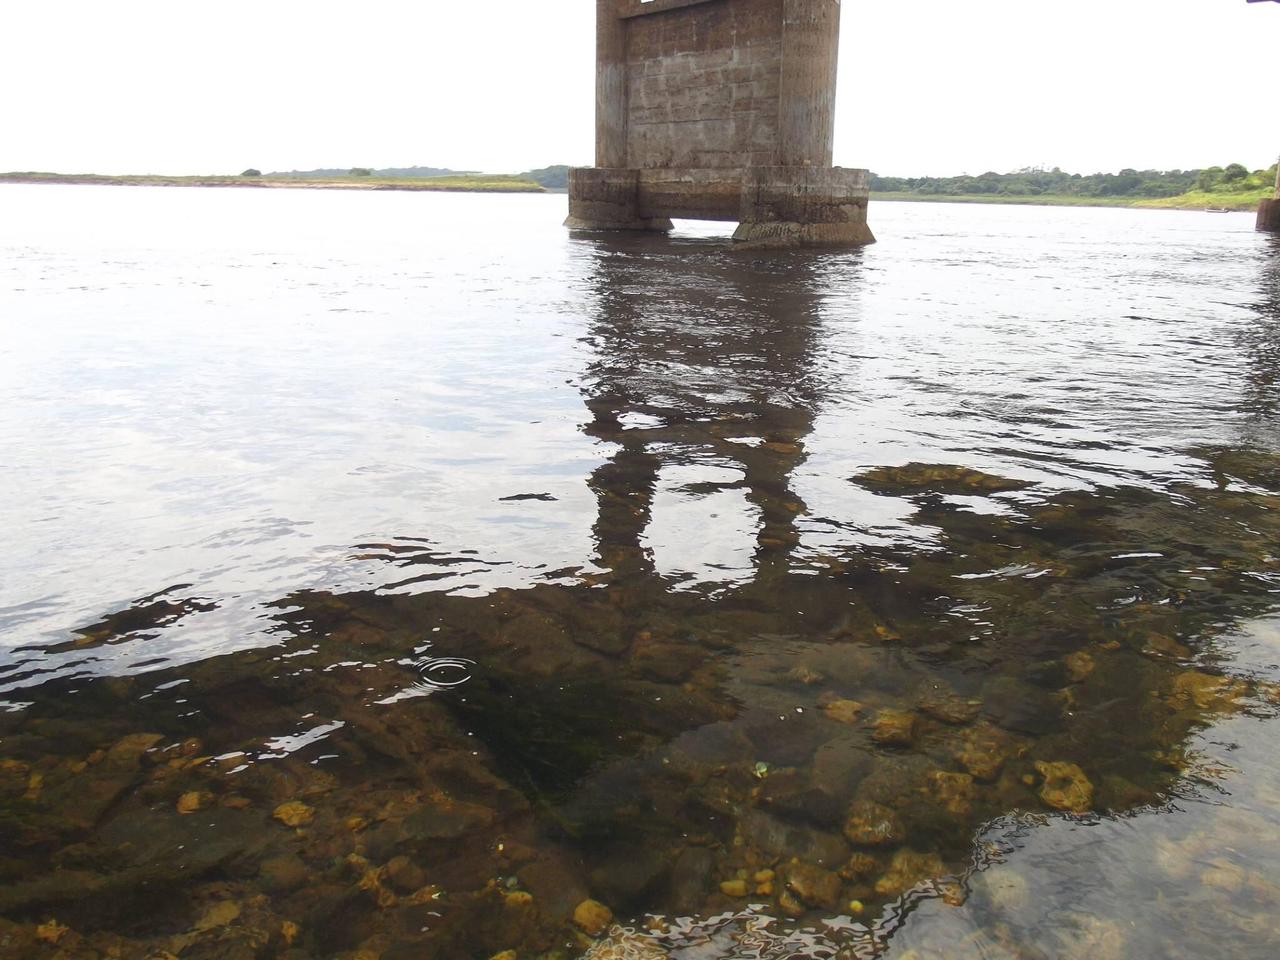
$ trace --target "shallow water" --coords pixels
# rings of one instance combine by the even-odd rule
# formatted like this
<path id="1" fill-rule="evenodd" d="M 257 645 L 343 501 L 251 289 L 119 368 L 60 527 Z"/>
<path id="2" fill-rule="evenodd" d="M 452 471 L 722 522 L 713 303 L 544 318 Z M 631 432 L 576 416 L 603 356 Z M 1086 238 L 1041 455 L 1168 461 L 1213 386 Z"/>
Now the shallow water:
<path id="1" fill-rule="evenodd" d="M 875 204 L 876 246 L 852 253 L 737 253 L 701 224 L 668 238 L 591 239 L 562 232 L 563 197 L 7 186 L 0 194 L 0 478 L 7 545 L 0 572 L 0 956 L 241 958 L 592 957 L 1255 957 L 1280 939 L 1280 766 L 1273 740 L 1280 674 L 1280 249 L 1239 214 Z M 588 898 L 610 907 L 615 924 L 592 918 Z"/>

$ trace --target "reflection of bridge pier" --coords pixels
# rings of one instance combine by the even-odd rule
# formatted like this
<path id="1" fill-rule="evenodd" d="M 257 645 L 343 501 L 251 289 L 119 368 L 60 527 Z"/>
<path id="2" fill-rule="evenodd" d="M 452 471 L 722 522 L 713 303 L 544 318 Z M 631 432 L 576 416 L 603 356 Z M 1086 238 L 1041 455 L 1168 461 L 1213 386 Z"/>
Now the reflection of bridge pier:
<path id="1" fill-rule="evenodd" d="M 703 550 L 707 530 L 715 529 L 719 546 L 741 559 L 729 570 L 704 569 L 710 581 L 744 581 L 786 572 L 801 537 L 796 526 L 806 507 L 792 489 L 791 475 L 807 456 L 803 447 L 824 394 L 813 364 L 818 330 L 818 301 L 813 261 L 784 259 L 759 270 L 706 248 L 677 249 L 638 238 L 622 247 L 600 242 L 592 281 L 597 293 L 589 337 L 597 355 L 587 371 L 586 404 L 593 416 L 585 431 L 618 447 L 590 478 L 600 509 L 594 530 L 600 564 L 620 579 L 664 572 L 663 558 L 653 556 L 658 530 L 671 531 L 693 556 Z M 735 526 L 733 512 L 744 518 Z"/>

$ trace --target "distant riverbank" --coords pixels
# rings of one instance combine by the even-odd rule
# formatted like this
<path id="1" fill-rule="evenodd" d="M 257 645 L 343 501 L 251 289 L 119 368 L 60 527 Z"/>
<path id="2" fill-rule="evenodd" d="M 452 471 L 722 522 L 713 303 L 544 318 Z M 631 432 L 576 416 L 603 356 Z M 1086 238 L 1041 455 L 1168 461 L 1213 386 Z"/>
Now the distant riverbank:
<path id="1" fill-rule="evenodd" d="M 392 178 L 348 176 L 318 178 L 265 176 L 193 176 L 62 174 L 35 172 L 13 172 L 0 174 L 0 183 L 188 187 L 234 187 L 257 188 L 431 191 L 501 193 L 545 193 L 547 189 L 534 181 L 511 175 L 459 175 L 424 178 Z"/>
<path id="2" fill-rule="evenodd" d="M 871 200 L 922 202 L 967 203 L 1015 205 L 1071 206 L 1239 211 L 1255 211 L 1262 199 L 1271 197 L 1274 191 L 1264 190 L 1244 193 L 1212 193 L 1195 191 L 1169 198 L 1088 197 L 1057 195 L 1029 195 L 1025 196 L 978 194 L 965 195 L 925 194 L 914 192 L 871 192 Z"/>
<path id="3" fill-rule="evenodd" d="M 457 174 L 431 177 L 257 175 L 253 176 L 192 176 L 65 174 L 34 172 L 0 173 L 0 183 L 189 187 L 245 187 L 249 188 L 375 190 L 500 193 L 539 193 L 558 192 L 522 175 Z M 1256 211 L 1260 201 L 1273 195 L 1270 187 L 1240 192 L 1192 191 L 1176 196 L 1157 198 L 1111 197 L 1042 194 L 1036 195 L 923 193 L 912 191 L 872 191 L 871 200 L 1021 205 L 1113 207 L 1231 211 Z"/>

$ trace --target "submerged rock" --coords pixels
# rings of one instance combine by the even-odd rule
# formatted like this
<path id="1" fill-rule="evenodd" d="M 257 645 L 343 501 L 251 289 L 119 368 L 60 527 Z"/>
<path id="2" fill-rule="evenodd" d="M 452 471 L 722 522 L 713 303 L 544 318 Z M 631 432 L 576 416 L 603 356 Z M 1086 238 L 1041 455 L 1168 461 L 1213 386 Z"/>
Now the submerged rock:
<path id="1" fill-rule="evenodd" d="M 299 801 L 290 801 L 278 805 L 273 812 L 273 817 L 289 827 L 299 827 L 310 823 L 314 818 L 314 809 Z"/>
<path id="2" fill-rule="evenodd" d="M 954 725 L 962 725 L 970 723 L 978 716 L 982 706 L 981 701 L 961 696 L 942 683 L 931 683 L 919 699 L 918 706 L 921 712 L 941 722 Z"/>
<path id="3" fill-rule="evenodd" d="M 1092 808 L 1094 787 L 1077 764 L 1066 762 L 1053 762 L 1037 761 L 1034 765 L 1044 779 L 1039 795 L 1043 802 L 1054 809 L 1084 814 Z"/>
<path id="4" fill-rule="evenodd" d="M 836 873 L 793 859 L 784 869 L 784 887 L 808 906 L 826 909 L 835 909 L 839 901 L 841 889 L 841 881 Z"/>
<path id="5" fill-rule="evenodd" d="M 1094 659 L 1087 651 L 1078 651 L 1067 656 L 1064 662 L 1073 682 L 1081 682 L 1093 673 L 1096 667 Z"/>
<path id="6" fill-rule="evenodd" d="M 908 746 L 915 740 L 916 716 L 914 712 L 888 709 L 878 712 L 871 737 L 879 744 L 891 746 Z"/>
<path id="7" fill-rule="evenodd" d="M 848 847 L 840 837 L 801 824 L 789 823 L 762 811 L 753 809 L 745 812 L 738 822 L 738 837 L 743 845 L 756 848 L 771 859 L 796 858 L 812 863 L 831 865 L 843 863 L 848 855 Z"/>
<path id="8" fill-rule="evenodd" d="M 857 846 L 871 847 L 892 845 L 902 841 L 904 834 L 904 830 L 902 822 L 895 811 L 877 803 L 866 801 L 855 801 L 849 810 L 843 832 L 850 842 Z"/>
<path id="9" fill-rule="evenodd" d="M 863 709 L 863 705 L 857 701 L 845 699 L 836 699 L 825 704 L 823 711 L 827 718 L 842 724 L 852 724 L 856 722 Z"/>
<path id="10" fill-rule="evenodd" d="M 1028 482 L 1001 477 L 963 466 L 912 462 L 901 466 L 892 467 L 886 466 L 871 469 L 854 478 L 854 482 L 878 493 L 888 494 L 937 493 L 952 495 L 980 495 L 1021 490 L 1031 486 Z"/>
<path id="11" fill-rule="evenodd" d="M 1015 740 L 999 729 L 989 724 L 983 724 L 968 732 L 956 758 L 969 774 L 978 780 L 990 782 L 996 780 L 1008 759 L 1016 754 Z"/>
<path id="12" fill-rule="evenodd" d="M 878 895 L 888 898 L 895 898 L 902 895 L 922 881 L 943 875 L 946 868 L 936 853 L 921 853 L 908 849 L 902 849 L 895 854 L 886 873 L 875 883 L 875 890 Z"/>
<path id="13" fill-rule="evenodd" d="M 613 913 L 607 906 L 593 899 L 587 899 L 578 904 L 573 913 L 573 922 L 588 935 L 594 937 L 600 936 L 613 923 Z"/>
<path id="14" fill-rule="evenodd" d="M 966 816 L 971 812 L 976 793 L 973 776 L 963 773 L 936 771 L 930 776 L 932 797 L 951 814 L 957 816 Z"/>

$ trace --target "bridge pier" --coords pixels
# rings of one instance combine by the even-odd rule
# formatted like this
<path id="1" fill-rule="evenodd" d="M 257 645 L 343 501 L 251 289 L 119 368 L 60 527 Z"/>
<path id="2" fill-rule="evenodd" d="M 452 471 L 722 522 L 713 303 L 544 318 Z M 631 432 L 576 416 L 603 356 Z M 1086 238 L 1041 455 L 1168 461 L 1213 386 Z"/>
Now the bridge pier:
<path id="1" fill-rule="evenodd" d="M 669 230 L 672 217 L 739 222 L 734 239 L 755 246 L 853 246 L 875 242 L 867 223 L 868 172 L 832 167 L 840 0 L 597 0 L 596 167 L 570 171 L 568 228 L 579 230 Z"/>
<path id="2" fill-rule="evenodd" d="M 1257 230 L 1280 233 L 1280 168 L 1278 166 L 1275 199 L 1262 199 L 1259 209 L 1257 220 Z"/>

